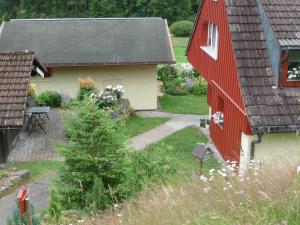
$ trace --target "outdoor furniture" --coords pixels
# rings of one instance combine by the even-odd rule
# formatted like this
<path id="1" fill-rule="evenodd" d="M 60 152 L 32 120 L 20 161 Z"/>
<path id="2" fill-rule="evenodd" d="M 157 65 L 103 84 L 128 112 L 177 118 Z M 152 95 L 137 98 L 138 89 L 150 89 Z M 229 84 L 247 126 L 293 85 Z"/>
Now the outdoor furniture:
<path id="1" fill-rule="evenodd" d="M 200 160 L 200 174 L 202 174 L 203 166 L 203 162 L 208 160 L 209 159 L 210 159 L 212 153 L 210 149 L 210 148 L 203 144 L 200 144 L 193 150 L 192 155 L 199 160 Z"/>
<path id="2" fill-rule="evenodd" d="M 47 118 L 49 120 L 50 107 L 30 107 L 26 109 L 26 115 L 27 123 L 26 132 L 29 132 L 29 136 L 31 134 L 31 130 L 35 127 L 37 127 L 37 126 L 42 129 L 42 130 L 45 134 L 47 133 L 43 125 L 45 122 L 45 118 Z"/>

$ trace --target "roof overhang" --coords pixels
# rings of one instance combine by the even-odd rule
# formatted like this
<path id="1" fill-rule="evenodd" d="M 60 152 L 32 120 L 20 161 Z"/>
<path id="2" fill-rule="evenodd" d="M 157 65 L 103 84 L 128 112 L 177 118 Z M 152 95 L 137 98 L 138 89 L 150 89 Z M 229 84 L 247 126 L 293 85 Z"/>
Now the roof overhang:
<path id="1" fill-rule="evenodd" d="M 90 63 L 66 63 L 52 64 L 48 64 L 44 63 L 47 68 L 66 67 L 80 67 L 99 66 L 123 66 L 142 65 L 150 65 L 169 64 L 174 64 L 177 62 L 175 61 L 159 61 L 155 62 L 122 62 L 118 63 L 110 62 Z"/>
<path id="2" fill-rule="evenodd" d="M 205 0 L 202 0 L 199 6 L 197 15 L 194 25 L 193 29 L 191 33 L 187 47 L 185 54 L 187 56 L 188 53 L 190 48 L 191 43 L 197 27 L 198 25 L 199 20 L 201 13 L 201 11 L 203 7 Z"/>
<path id="3" fill-rule="evenodd" d="M 290 126 L 273 126 L 255 127 L 253 129 L 253 133 L 257 134 L 262 133 L 278 133 L 295 132 L 300 132 L 300 125 L 292 125 Z"/>

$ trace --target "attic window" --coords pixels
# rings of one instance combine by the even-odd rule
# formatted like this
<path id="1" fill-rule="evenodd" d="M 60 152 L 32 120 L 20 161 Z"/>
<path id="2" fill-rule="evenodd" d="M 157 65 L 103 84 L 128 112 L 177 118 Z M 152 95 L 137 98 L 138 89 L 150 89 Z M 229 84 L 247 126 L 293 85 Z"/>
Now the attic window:
<path id="1" fill-rule="evenodd" d="M 214 59 L 217 60 L 218 52 L 218 40 L 219 36 L 217 26 L 214 24 L 210 22 L 207 25 L 207 40 L 206 45 L 200 47 L 204 51 Z"/>
<path id="2" fill-rule="evenodd" d="M 300 81 L 300 51 L 293 51 L 289 53 L 288 62 L 288 76 L 287 80 L 292 82 L 295 81 Z"/>

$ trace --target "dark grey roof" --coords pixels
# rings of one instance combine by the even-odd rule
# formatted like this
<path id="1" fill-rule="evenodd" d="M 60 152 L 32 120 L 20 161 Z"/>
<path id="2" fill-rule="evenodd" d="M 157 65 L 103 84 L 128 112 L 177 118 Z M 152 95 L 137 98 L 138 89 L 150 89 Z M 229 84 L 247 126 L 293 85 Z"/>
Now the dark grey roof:
<path id="1" fill-rule="evenodd" d="M 14 127 L 18 127 L 23 125 L 27 94 L 28 92 L 28 87 L 34 65 L 38 65 L 40 67 L 40 65 L 35 58 L 33 52 L 0 52 L 0 127 L 3 128 Z M 42 66 L 41 69 L 45 70 Z"/>
<path id="2" fill-rule="evenodd" d="M 118 18 L 114 19 L 56 19 L 34 20 L 12 20 L 4 24 L 0 40 L 0 51 L 20 51 L 27 50 L 34 51 L 38 58 L 47 66 L 74 65 L 86 65 L 93 64 L 100 65 L 107 64 L 111 65 L 118 64 L 149 64 L 174 63 L 175 60 L 169 36 L 169 32 L 166 20 L 159 18 Z"/>
<path id="3" fill-rule="evenodd" d="M 252 129 L 256 133 L 262 131 L 276 132 L 277 131 L 291 131 L 300 129 L 300 88 L 295 88 L 273 89 L 274 77 L 271 67 L 265 38 L 262 29 L 261 21 L 256 0 L 226 0 L 226 5 L 234 50 L 238 68 L 238 72 L 242 94 L 245 106 Z M 280 0 L 264 2 L 281 2 Z M 296 0 L 292 1 L 296 4 Z"/>
<path id="4" fill-rule="evenodd" d="M 276 37 L 278 40 L 281 46 L 300 46 L 300 0 L 259 0 L 261 1 L 265 11 Z"/>

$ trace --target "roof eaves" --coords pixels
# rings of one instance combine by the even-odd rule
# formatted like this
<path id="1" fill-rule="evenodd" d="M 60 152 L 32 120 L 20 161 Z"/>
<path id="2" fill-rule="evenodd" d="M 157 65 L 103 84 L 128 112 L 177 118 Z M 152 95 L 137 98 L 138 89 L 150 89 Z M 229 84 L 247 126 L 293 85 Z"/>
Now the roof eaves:
<path id="1" fill-rule="evenodd" d="M 173 47 L 172 44 L 172 40 L 171 38 L 169 29 L 167 20 L 166 19 L 164 20 L 165 24 L 166 38 L 167 39 L 166 42 L 167 40 L 169 52 L 171 53 L 170 57 L 171 61 L 176 63 L 176 60 Z"/>
<path id="2" fill-rule="evenodd" d="M 256 127 L 252 128 L 254 133 L 256 134 L 261 133 L 277 133 L 294 132 L 299 132 L 300 130 L 300 125 L 292 125 L 288 126 L 268 126 Z"/>
<path id="3" fill-rule="evenodd" d="M 194 26 L 192 32 L 191 32 L 189 40 L 185 54 L 187 56 L 188 53 L 190 48 L 191 42 L 195 33 L 195 31 L 198 25 L 199 20 L 201 13 L 204 3 L 205 0 L 202 0 L 199 6 L 197 16 L 195 20 Z"/>
<path id="4" fill-rule="evenodd" d="M 52 63 L 46 64 L 44 65 L 48 68 L 55 67 L 77 67 L 84 66 L 82 67 L 91 66 L 116 66 L 121 65 L 125 66 L 136 65 L 150 65 L 169 64 L 175 64 L 176 62 L 175 60 L 172 60 L 168 61 L 162 61 L 144 62 L 124 62 L 118 63 L 112 62 L 94 63 L 62 63 L 56 64 L 58 63 Z"/>

